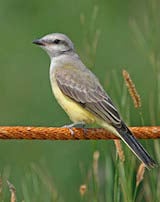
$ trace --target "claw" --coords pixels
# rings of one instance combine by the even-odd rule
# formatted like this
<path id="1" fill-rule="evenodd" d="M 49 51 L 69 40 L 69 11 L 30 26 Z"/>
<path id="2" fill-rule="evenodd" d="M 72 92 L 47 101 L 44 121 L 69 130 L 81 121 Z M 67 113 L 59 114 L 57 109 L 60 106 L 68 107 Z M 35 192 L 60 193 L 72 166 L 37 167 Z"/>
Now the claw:
<path id="1" fill-rule="evenodd" d="M 67 127 L 69 130 L 71 135 L 74 136 L 75 134 L 73 130 L 72 129 L 72 128 Z"/>
<path id="2" fill-rule="evenodd" d="M 74 127 L 78 128 L 82 128 L 84 130 L 84 134 L 86 129 L 83 127 L 85 127 L 85 123 L 83 122 L 78 122 L 76 123 L 75 123 L 67 125 L 62 126 L 62 128 L 68 128 L 70 132 L 70 133 L 73 137 L 75 133 L 74 132 L 72 128 Z"/>

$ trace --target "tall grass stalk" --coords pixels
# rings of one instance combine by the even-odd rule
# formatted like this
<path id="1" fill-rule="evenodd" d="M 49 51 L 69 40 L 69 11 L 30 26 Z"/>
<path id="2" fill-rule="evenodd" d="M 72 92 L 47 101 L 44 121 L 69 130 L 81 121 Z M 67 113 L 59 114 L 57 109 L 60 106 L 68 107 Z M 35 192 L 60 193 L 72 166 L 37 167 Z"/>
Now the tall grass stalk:
<path id="1" fill-rule="evenodd" d="M 159 124 L 160 108 L 160 70 L 160 46 L 158 42 L 160 33 L 160 22 L 159 20 L 160 14 L 159 10 L 160 6 L 160 2 L 156 0 L 147 0 L 144 4 L 145 9 L 143 11 L 139 16 L 131 19 L 130 24 L 133 33 L 135 45 L 145 59 L 148 64 L 148 69 L 150 72 L 150 78 L 149 82 L 152 87 L 152 91 L 148 93 L 148 99 L 144 101 L 149 103 L 149 111 L 148 115 L 151 121 L 150 124 Z M 148 171 L 142 184 L 144 191 L 143 195 L 146 201 L 159 201 L 159 198 L 157 196 L 157 176 L 159 176 L 159 169 L 156 169 L 149 174 Z M 152 145 L 154 145 L 153 155 L 160 163 L 160 156 L 159 158 L 160 150 L 160 145 L 157 139 L 152 143 L 154 144 L 149 144 L 149 140 L 147 143 L 148 148 L 151 150 Z M 137 199 L 139 193 L 136 189 Z"/>

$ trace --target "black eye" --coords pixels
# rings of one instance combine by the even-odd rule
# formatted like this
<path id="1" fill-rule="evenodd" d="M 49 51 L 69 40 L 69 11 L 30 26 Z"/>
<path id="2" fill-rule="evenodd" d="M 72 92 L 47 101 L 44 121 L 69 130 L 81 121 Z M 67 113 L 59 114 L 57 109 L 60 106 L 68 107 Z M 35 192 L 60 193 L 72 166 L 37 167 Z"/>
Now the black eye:
<path id="1" fill-rule="evenodd" d="M 60 40 L 59 39 L 55 39 L 54 42 L 55 44 L 59 44 L 60 42 Z"/>

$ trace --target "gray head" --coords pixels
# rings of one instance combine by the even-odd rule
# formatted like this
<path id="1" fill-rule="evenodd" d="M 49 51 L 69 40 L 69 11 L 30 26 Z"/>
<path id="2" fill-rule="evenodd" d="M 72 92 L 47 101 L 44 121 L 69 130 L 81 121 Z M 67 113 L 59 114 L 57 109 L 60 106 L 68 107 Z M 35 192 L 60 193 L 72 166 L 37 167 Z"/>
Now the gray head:
<path id="1" fill-rule="evenodd" d="M 34 40 L 33 43 L 38 45 L 44 49 L 48 54 L 51 58 L 54 57 L 67 53 L 72 52 L 74 52 L 74 46 L 72 42 L 66 35 L 59 33 L 54 33 L 46 35 L 39 39 Z"/>

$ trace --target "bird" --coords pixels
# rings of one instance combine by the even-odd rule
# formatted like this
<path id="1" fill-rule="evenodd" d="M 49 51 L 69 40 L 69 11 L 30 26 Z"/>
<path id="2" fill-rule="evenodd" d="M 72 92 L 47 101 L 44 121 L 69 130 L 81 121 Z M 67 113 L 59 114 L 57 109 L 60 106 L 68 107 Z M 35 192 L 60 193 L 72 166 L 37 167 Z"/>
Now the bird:
<path id="1" fill-rule="evenodd" d="M 58 102 L 67 114 L 73 123 L 73 124 L 68 125 L 68 128 L 79 126 L 83 126 L 87 124 L 91 124 L 95 123 L 104 128 L 110 131 L 119 137 L 148 169 L 153 168 L 156 164 L 156 163 L 134 136 L 121 117 L 117 109 L 113 103 L 110 97 L 103 88 L 95 74 L 88 68 L 85 65 L 81 60 L 74 47 L 74 45 L 70 38 L 64 34 L 60 33 L 52 33 L 44 36 L 40 38 L 34 40 L 33 43 L 39 46 L 46 51 L 49 56 L 51 61 L 49 70 L 51 87 L 54 95 Z"/>

